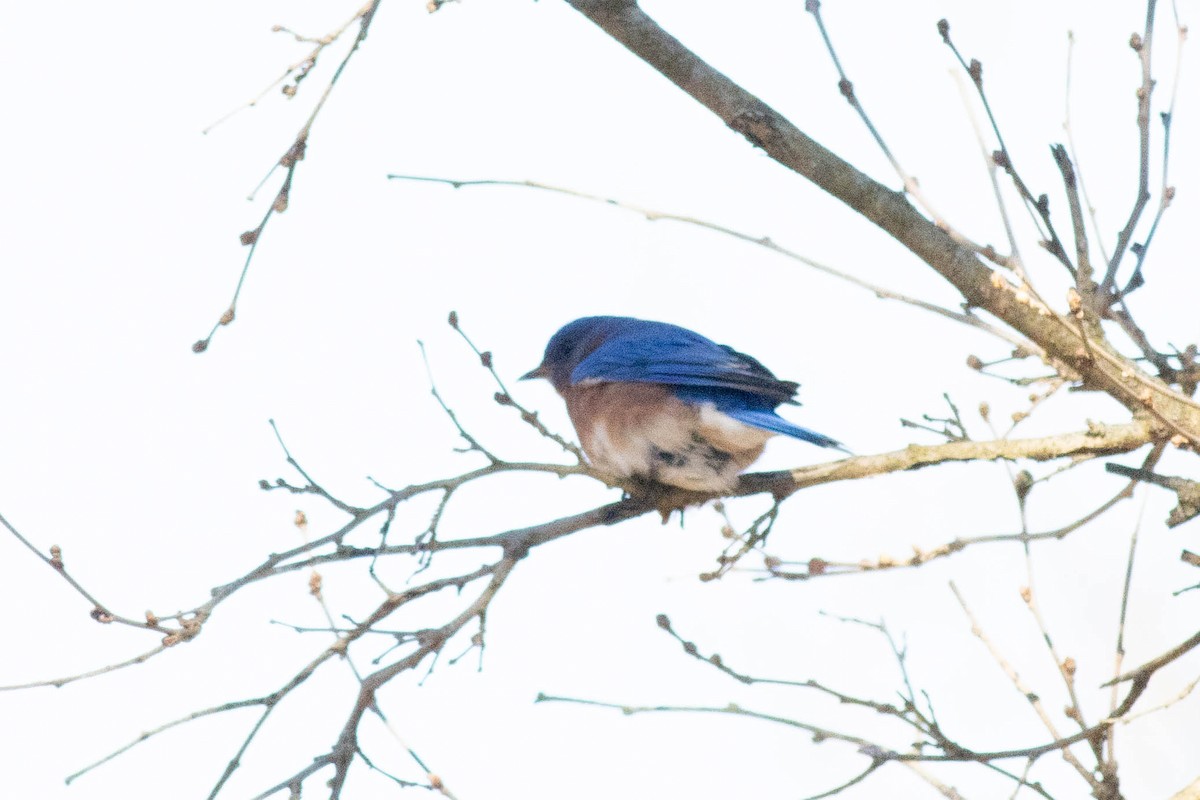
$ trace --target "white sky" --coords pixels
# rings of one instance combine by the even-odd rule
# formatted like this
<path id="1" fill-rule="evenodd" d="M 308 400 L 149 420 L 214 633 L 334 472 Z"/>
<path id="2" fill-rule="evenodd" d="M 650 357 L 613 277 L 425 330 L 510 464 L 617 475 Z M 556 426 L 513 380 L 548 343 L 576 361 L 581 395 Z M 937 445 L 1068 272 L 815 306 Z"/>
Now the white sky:
<path id="1" fill-rule="evenodd" d="M 452 308 L 509 380 L 536 364 L 547 337 L 564 321 L 595 312 L 669 319 L 745 350 L 805 387 L 793 418 L 866 454 L 934 440 L 897 422 L 940 411 L 949 391 L 980 438 L 988 434 L 973 410 L 986 399 L 999 420 L 1025 406 L 1022 392 L 967 370 L 965 356 L 1002 357 L 1004 345 L 722 236 L 565 198 L 515 189 L 461 189 L 386 181 L 386 173 L 538 180 L 729 225 L 908 294 L 953 304 L 953 292 L 902 248 L 750 146 L 561 2 L 461 2 L 428 16 L 421 2 L 389 0 L 316 125 L 286 213 L 269 223 L 232 324 L 202 356 L 189 350 L 226 306 L 245 255 L 237 234 L 256 225 L 271 192 L 243 200 L 293 137 L 336 61 L 331 51 L 291 102 L 274 93 L 203 137 L 200 132 L 308 52 L 272 24 L 319 36 L 353 13 L 356 3 L 207 3 L 203 10 L 162 3 L 9 3 L 0 12 L 5 123 L 0 138 L 0 368 L 6 387 L 0 423 L 0 512 L 39 546 L 60 545 L 71 573 L 122 614 L 190 608 L 270 553 L 297 544 L 292 513 L 302 507 L 319 536 L 342 520 L 319 502 L 260 492 L 256 480 L 289 474 L 266 420 L 274 417 L 300 463 L 352 502 L 377 502 L 368 474 L 393 487 L 465 470 L 453 429 L 431 399 L 416 340 L 425 340 L 441 391 L 473 432 L 511 459 L 557 459 L 554 449 L 492 403 L 489 381 L 443 320 Z M 832 787 L 866 765 L 851 749 L 766 723 L 702 716 L 640 716 L 531 702 L 538 691 L 618 703 L 741 704 L 905 746 L 905 732 L 804 692 L 744 688 L 688 658 L 653 625 L 657 612 L 736 668 L 770 677 L 821 680 L 849 693 L 891 700 L 900 683 L 881 640 L 816 612 L 881 619 L 909 639 L 911 672 L 953 737 L 981 750 L 1047 742 L 1047 734 L 970 633 L 945 584 L 954 578 L 982 621 L 1067 732 L 1063 691 L 1017 592 L 1027 579 L 1018 547 L 980 548 L 921 570 L 794 583 L 756 583 L 746 574 L 701 584 L 722 544 L 717 516 L 705 509 L 663 528 L 650 518 L 568 537 L 525 560 L 490 610 L 484 672 L 473 659 L 392 682 L 381 700 L 399 731 L 460 798 L 799 797 Z M 975 239 L 1004 243 L 992 195 L 935 23 L 947 15 L 960 48 L 984 62 L 986 83 L 1018 166 L 1069 227 L 1048 145 L 1062 139 L 1066 30 L 1075 29 L 1074 122 L 1083 170 L 1110 247 L 1131 203 L 1136 176 L 1135 59 L 1126 43 L 1145 13 L 1138 3 L 829 2 L 823 11 L 859 95 L 895 152 L 952 222 Z M 328 642 L 267 623 L 322 624 L 300 572 L 223 605 L 200 638 L 141 667 L 80 684 L 0 696 L 8 797 L 204 797 L 251 723 L 247 713 L 175 729 L 64 789 L 62 777 L 156 725 L 195 709 L 276 689 Z M 1004 467 L 983 463 L 817 488 L 789 499 L 769 545 L 783 558 L 866 559 L 1019 526 Z M 839 154 L 894 187 L 898 182 L 836 89 L 836 77 L 802 2 L 645 2 L 664 27 Z M 1093 721 L 1106 709 L 1120 581 L 1141 498 L 1035 556 L 1041 604 L 1062 653 L 1075 657 L 1085 710 Z M 1 685 L 71 674 L 148 650 L 154 637 L 94 624 L 84 602 L 10 537 L 0 536 Z M 1180 190 L 1150 252 L 1146 286 L 1130 303 L 1160 344 L 1197 341 L 1195 306 L 1196 60 L 1188 54 L 1175 120 L 1171 180 Z M 1147 494 L 1127 641 L 1131 666 L 1194 633 L 1200 594 L 1169 595 L 1200 577 L 1176 559 L 1198 524 L 1167 532 L 1168 494 Z M 250 797 L 329 748 L 350 705 L 350 671 L 333 664 L 282 707 L 247 754 L 227 796 Z M 442 536 L 482 535 L 544 521 L 615 498 L 596 484 L 535 477 L 482 482 L 450 507 Z M 1196 697 L 1121 730 L 1117 750 L 1129 797 L 1164 797 L 1196 776 Z M 1097 505 L 1121 485 L 1092 464 L 1033 491 L 1030 528 L 1052 529 Z M 1032 436 L 1125 417 L 1112 401 L 1083 395 L 1057 398 L 1024 427 Z M 324 571 L 334 613 L 360 616 L 380 599 L 359 566 Z M 931 788 L 892 766 L 843 796 L 934 797 Z M 1062 297 L 1064 278 L 1039 253 L 1026 215 L 1017 216 L 1025 254 L 1046 297 Z M 971 798 L 1009 796 L 1012 786 L 973 767 L 938 772 Z M 1198 673 L 1194 654 L 1156 677 L 1145 704 L 1165 701 Z M 1175 43 L 1168 4 L 1159 20 L 1158 102 L 1170 91 Z M 368 722 L 363 741 L 380 764 L 417 778 L 393 741 Z M 801 443 L 777 441 L 760 464 L 769 469 L 818 461 L 828 455 Z M 520 397 L 562 431 L 567 417 L 548 385 L 521 385 Z M 1082 796 L 1081 784 L 1051 755 L 1033 773 L 1065 796 Z M 345 797 L 392 797 L 395 791 L 359 766 Z M 423 502 L 400 519 L 394 538 L 419 532 L 431 508 Z M 761 497 L 730 505 L 743 524 L 764 508 Z"/>

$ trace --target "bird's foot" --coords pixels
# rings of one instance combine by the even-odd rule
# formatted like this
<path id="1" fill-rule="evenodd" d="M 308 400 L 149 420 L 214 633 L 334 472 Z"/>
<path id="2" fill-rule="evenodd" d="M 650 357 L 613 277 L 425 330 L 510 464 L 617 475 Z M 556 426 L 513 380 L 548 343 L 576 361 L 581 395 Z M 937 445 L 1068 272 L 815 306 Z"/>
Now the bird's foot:
<path id="1" fill-rule="evenodd" d="M 688 507 L 701 505 L 714 497 L 711 493 L 697 492 L 661 483 L 642 476 L 633 476 L 624 479 L 620 485 L 627 499 L 650 506 L 657 510 L 661 517 L 664 525 L 668 522 L 672 512 L 679 510 L 682 522 L 683 511 Z"/>

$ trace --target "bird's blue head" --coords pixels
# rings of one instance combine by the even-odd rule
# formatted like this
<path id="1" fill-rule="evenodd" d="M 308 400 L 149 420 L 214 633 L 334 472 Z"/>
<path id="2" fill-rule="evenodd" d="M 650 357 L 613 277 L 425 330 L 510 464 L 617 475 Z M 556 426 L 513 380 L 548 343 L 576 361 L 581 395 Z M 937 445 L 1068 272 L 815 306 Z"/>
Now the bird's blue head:
<path id="1" fill-rule="evenodd" d="M 576 367 L 589 355 L 612 336 L 618 333 L 629 324 L 638 322 L 630 318 L 607 316 L 584 317 L 569 323 L 554 334 L 547 344 L 542 362 L 539 366 L 522 376 L 521 380 L 545 378 L 559 391 L 571 385 L 571 376 Z"/>

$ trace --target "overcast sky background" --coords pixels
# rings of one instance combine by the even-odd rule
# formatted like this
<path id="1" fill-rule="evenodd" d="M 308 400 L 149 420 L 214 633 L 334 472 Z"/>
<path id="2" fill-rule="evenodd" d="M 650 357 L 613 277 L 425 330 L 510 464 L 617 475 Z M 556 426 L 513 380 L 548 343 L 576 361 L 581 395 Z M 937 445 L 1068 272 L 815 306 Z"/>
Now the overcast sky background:
<path id="1" fill-rule="evenodd" d="M 627 314 L 681 323 L 754 355 L 783 377 L 801 381 L 804 406 L 784 413 L 867 454 L 937 440 L 898 421 L 942 412 L 948 391 L 978 438 L 990 436 L 974 409 L 987 400 L 999 421 L 1026 407 L 1025 392 L 968 370 L 966 356 L 1003 357 L 1004 343 L 861 290 L 729 237 L 577 200 L 519 189 L 461 189 L 386 180 L 387 173 L 542 181 L 728 225 L 915 297 L 953 305 L 955 293 L 905 249 L 766 157 L 561 2 L 461 2 L 430 16 L 418 0 L 388 0 L 316 124 L 286 212 L 267 226 L 232 324 L 199 356 L 190 351 L 228 304 L 245 254 L 237 235 L 255 226 L 277 185 L 245 200 L 310 112 L 342 50 L 329 51 L 292 101 L 276 93 L 201 135 L 309 51 L 272 25 L 320 36 L 352 15 L 356 3 L 222 1 L 195 7 L 153 3 L 8 3 L 0 12 L 5 123 L 0 139 L 0 364 L 6 388 L 0 423 L 0 513 L 42 549 L 58 543 L 71 572 L 111 607 L 131 616 L 190 608 L 271 553 L 299 544 L 292 513 L 303 508 L 316 537 L 343 519 L 314 500 L 260 492 L 256 481 L 290 473 L 266 420 L 275 419 L 294 455 L 332 490 L 365 505 L 381 498 L 365 476 L 395 487 L 466 470 L 453 427 L 432 400 L 416 340 L 424 341 L 440 389 L 472 432 L 513 460 L 562 458 L 490 397 L 494 386 L 444 320 L 451 308 L 508 381 L 534 366 L 554 329 L 585 313 Z M 880 637 L 817 612 L 885 620 L 908 643 L 910 671 L 954 739 L 981 750 L 1048 742 L 1045 731 L 978 642 L 946 587 L 950 578 L 1067 733 L 1063 689 L 1018 593 L 1027 578 L 1018 546 L 980 548 L 918 570 L 785 584 L 744 573 L 702 584 L 722 546 L 719 517 L 706 508 L 663 527 L 652 518 L 580 533 L 532 553 L 492 605 L 483 673 L 473 657 L 393 681 L 380 700 L 399 731 L 460 798 L 798 798 L 835 786 L 868 764 L 849 747 L 762 722 L 710 716 L 637 715 L 531 702 L 539 691 L 617 703 L 741 705 L 906 747 L 912 736 L 886 722 L 796 690 L 746 688 L 687 657 L 653 623 L 657 612 L 737 669 L 766 677 L 820 680 L 850 693 L 892 701 L 900 679 Z M 935 21 L 947 16 L 964 55 L 982 59 L 989 94 L 1026 181 L 1048 194 L 1063 229 L 1067 213 L 1048 145 L 1062 140 L 1067 30 L 1076 31 L 1073 118 L 1081 165 L 1110 248 L 1134 198 L 1138 64 L 1127 43 L 1145 15 L 1138 3 L 835 2 L 822 5 L 841 58 L 886 141 L 945 215 L 967 235 L 1005 248 L 994 196 Z M 152 727 L 201 707 L 274 691 L 329 642 L 270 623 L 323 624 L 299 572 L 225 603 L 198 639 L 137 668 L 66 687 L 0 694 L 7 797 L 204 797 L 245 735 L 254 711 L 203 720 L 156 738 L 64 789 L 62 778 Z M 1168 532 L 1169 494 L 1141 492 L 1095 524 L 1035 553 L 1039 599 L 1062 653 L 1073 656 L 1089 720 L 1103 716 L 1129 532 L 1143 520 L 1126 645 L 1132 666 L 1194 633 L 1200 594 L 1170 595 L 1198 578 L 1177 556 L 1198 523 Z M 1004 466 L 980 463 L 816 488 L 789 499 L 770 551 L 798 561 L 898 557 L 963 536 L 1018 530 L 1019 520 Z M 837 77 L 802 2 L 661 2 L 643 4 L 669 31 L 811 135 L 889 186 L 900 183 L 836 88 Z M 150 649 L 157 637 L 91 622 L 86 603 L 7 534 L 0 537 L 1 685 L 75 674 Z M 1174 124 L 1171 182 L 1180 188 L 1147 260 L 1147 284 L 1130 303 L 1160 345 L 1196 342 L 1196 60 L 1187 54 Z M 334 742 L 355 691 L 349 669 L 332 663 L 281 707 L 246 755 L 227 796 L 249 797 L 300 769 Z M 616 498 L 597 483 L 535 476 L 482 481 L 450 505 L 442 536 L 476 536 L 545 521 Z M 1196 776 L 1197 701 L 1195 697 L 1120 730 L 1117 752 L 1129 797 L 1165 797 Z M 1121 485 L 1094 463 L 1034 489 L 1028 506 L 1033 531 L 1063 525 L 1098 505 Z M 1126 419 L 1109 399 L 1063 394 L 1021 428 L 1030 437 Z M 323 570 L 333 611 L 360 617 L 380 600 L 361 566 Z M 935 797 L 931 787 L 891 766 L 843 796 Z M 1039 251 L 1027 215 L 1015 213 L 1025 255 L 1046 298 L 1063 298 L 1065 278 Z M 1012 784 L 973 767 L 948 767 L 937 774 L 972 798 L 1010 796 Z M 1169 3 L 1158 18 L 1156 103 L 1171 91 L 1175 39 Z M 1156 676 L 1143 704 L 1167 701 L 1200 670 L 1195 653 Z M 394 741 L 368 721 L 363 744 L 382 766 L 418 779 Z M 774 441 L 760 466 L 783 469 L 830 456 L 801 442 Z M 561 432 L 570 424 L 548 385 L 519 385 L 519 397 Z M 1059 757 L 1045 757 L 1033 774 L 1068 797 L 1084 794 Z M 398 792 L 359 765 L 345 797 L 392 797 Z M 392 536 L 415 536 L 432 508 L 422 502 L 402 515 Z M 743 526 L 766 506 L 756 497 L 729 506 Z M 411 616 L 396 625 L 441 625 L 441 616 Z M 1178 3 L 1183 20 L 1195 22 L 1195 2 Z"/>

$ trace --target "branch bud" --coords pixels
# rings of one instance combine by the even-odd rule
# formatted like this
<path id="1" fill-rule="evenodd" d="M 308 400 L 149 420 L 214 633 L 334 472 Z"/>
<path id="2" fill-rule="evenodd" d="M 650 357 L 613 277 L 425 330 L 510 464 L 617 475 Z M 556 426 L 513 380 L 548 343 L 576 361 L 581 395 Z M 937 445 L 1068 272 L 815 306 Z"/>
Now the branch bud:
<path id="1" fill-rule="evenodd" d="M 949 45 L 950 41 L 949 34 L 950 26 L 947 20 L 943 18 L 937 22 L 937 30 L 942 39 L 945 44 Z"/>
<path id="2" fill-rule="evenodd" d="M 1034 484 L 1034 479 L 1031 473 L 1027 470 L 1021 470 L 1013 479 L 1014 489 L 1019 500 L 1023 502 L 1031 490 Z"/>
<path id="3" fill-rule="evenodd" d="M 279 163 L 282 167 L 290 169 L 299 161 L 304 159 L 306 148 L 306 139 L 302 137 L 296 140 L 288 150 L 280 159 Z"/>
<path id="4" fill-rule="evenodd" d="M 980 61 L 976 59 L 972 59 L 969 65 L 968 70 L 970 76 L 977 87 L 982 88 L 982 65 Z"/>
<path id="5" fill-rule="evenodd" d="M 1073 287 L 1068 289 L 1067 298 L 1069 308 L 1072 314 L 1079 315 L 1082 309 L 1082 299 L 1077 290 Z"/>

